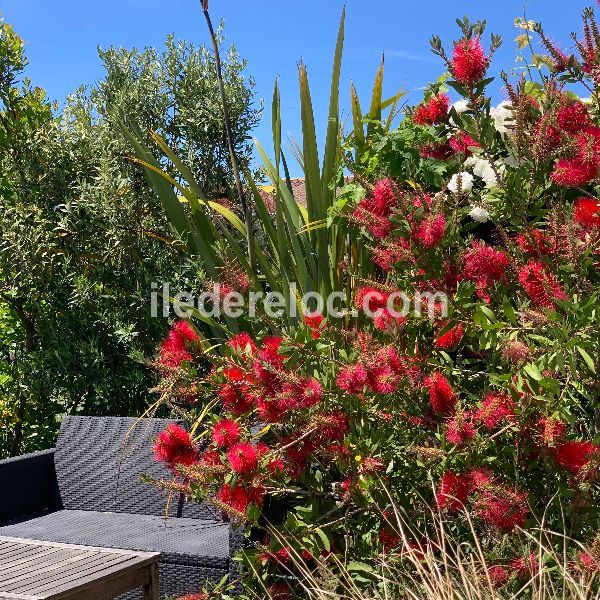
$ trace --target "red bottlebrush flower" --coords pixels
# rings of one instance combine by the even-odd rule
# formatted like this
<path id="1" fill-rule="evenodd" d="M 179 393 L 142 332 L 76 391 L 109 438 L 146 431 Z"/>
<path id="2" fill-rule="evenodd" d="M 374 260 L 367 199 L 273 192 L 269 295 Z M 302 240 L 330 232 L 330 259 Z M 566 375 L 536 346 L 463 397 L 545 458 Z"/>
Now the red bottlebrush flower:
<path id="1" fill-rule="evenodd" d="M 597 178 L 600 164 L 596 161 L 589 161 L 584 159 L 580 156 L 573 158 L 565 158 L 558 160 L 551 175 L 552 180 L 558 185 L 564 187 L 579 187 L 584 186 Z"/>
<path id="2" fill-rule="evenodd" d="M 518 578 L 529 578 L 533 577 L 539 573 L 540 565 L 538 557 L 535 552 L 523 557 L 518 557 L 511 560 L 510 565 L 514 570 Z"/>
<path id="3" fill-rule="evenodd" d="M 301 408 L 301 395 L 299 383 L 286 383 L 278 393 L 273 397 L 267 398 L 267 401 L 275 403 L 281 411 L 282 416 L 292 410 L 295 410 Z"/>
<path id="4" fill-rule="evenodd" d="M 356 489 L 357 485 L 355 480 L 351 478 L 346 478 L 341 481 L 339 485 L 341 489 L 344 493 L 345 497 L 349 497 Z"/>
<path id="5" fill-rule="evenodd" d="M 422 145 L 419 149 L 419 153 L 421 158 L 444 161 L 444 160 L 448 160 L 454 156 L 456 152 L 451 143 L 430 143 Z"/>
<path id="6" fill-rule="evenodd" d="M 274 458 L 268 462 L 267 467 L 268 471 L 272 476 L 277 477 L 281 475 L 285 472 L 285 465 L 284 461 L 280 458 Z"/>
<path id="7" fill-rule="evenodd" d="M 399 355 L 395 348 L 391 346 L 384 346 L 377 351 L 376 359 L 380 364 L 388 366 L 393 372 L 399 376 L 404 377 L 408 376 L 413 378 L 416 374 L 415 359 L 411 358 L 411 357 Z"/>
<path id="8" fill-rule="evenodd" d="M 399 379 L 396 373 L 387 365 L 380 365 L 369 370 L 367 383 L 370 389 L 375 393 L 386 394 L 394 392 L 398 387 L 399 383 Z"/>
<path id="9" fill-rule="evenodd" d="M 475 436 L 476 431 L 471 421 L 471 415 L 467 413 L 459 413 L 447 422 L 445 428 L 445 437 L 449 442 L 458 446 L 462 446 L 463 445 Z"/>
<path id="10" fill-rule="evenodd" d="M 543 444 L 550 447 L 554 447 L 565 435 L 566 431 L 566 424 L 559 420 L 551 417 L 543 417 L 538 421 L 539 435 Z"/>
<path id="11" fill-rule="evenodd" d="M 585 227 L 600 227 L 600 201 L 587 197 L 583 197 L 576 200 L 574 206 L 574 220 L 581 225 Z"/>
<path id="12" fill-rule="evenodd" d="M 533 229 L 518 235 L 516 239 L 516 243 L 523 252 L 536 255 L 546 255 L 552 253 L 553 249 L 552 243 L 544 231 L 537 229 Z"/>
<path id="13" fill-rule="evenodd" d="M 238 386 L 230 384 L 224 384 L 219 391 L 219 396 L 227 411 L 237 416 L 241 416 L 253 407 L 254 399 L 244 386 Z"/>
<path id="14" fill-rule="evenodd" d="M 170 367 L 179 367 L 185 361 L 189 361 L 193 358 L 190 349 L 195 344 L 199 343 L 199 337 L 193 328 L 185 321 L 178 321 L 172 327 L 167 337 L 163 342 L 160 348 L 159 355 L 159 362 L 163 365 Z"/>
<path id="15" fill-rule="evenodd" d="M 600 570 L 600 564 L 597 559 L 588 552 L 583 552 L 583 551 L 578 554 L 577 560 L 582 570 L 590 574 L 595 573 Z"/>
<path id="16" fill-rule="evenodd" d="M 271 600 L 292 600 L 294 597 L 291 587 L 287 584 L 282 582 L 279 582 L 274 584 L 267 589 L 268 598 Z"/>
<path id="17" fill-rule="evenodd" d="M 273 553 L 273 558 L 277 563 L 282 565 L 290 562 L 291 558 L 290 548 L 284 547 Z"/>
<path id="18" fill-rule="evenodd" d="M 320 414 L 315 416 L 314 423 L 318 430 L 322 438 L 332 442 L 342 440 L 349 430 L 348 417 L 343 413 L 338 411 L 325 414 Z"/>
<path id="19" fill-rule="evenodd" d="M 510 258 L 507 253 L 501 250 L 497 250 L 481 242 L 475 241 L 467 252 L 464 259 L 463 277 L 476 283 L 478 295 L 487 302 L 491 300 L 486 290 L 492 283 L 502 281 L 505 277 L 508 269 L 511 263 Z"/>
<path id="20" fill-rule="evenodd" d="M 554 308 L 555 300 L 566 300 L 567 296 L 559 282 L 545 267 L 541 262 L 534 260 L 530 260 L 527 264 L 521 267 L 518 271 L 518 279 L 525 292 L 532 302 L 541 307 L 545 307 L 550 309 Z"/>
<path id="21" fill-rule="evenodd" d="M 535 129 L 535 143 L 533 150 L 537 157 L 545 159 L 552 153 L 558 149 L 563 145 L 563 136 L 560 130 L 552 124 L 554 123 L 551 115 L 546 114 L 539 119 Z"/>
<path id="22" fill-rule="evenodd" d="M 250 334 L 243 332 L 231 338 L 228 343 L 229 346 L 236 351 L 240 351 L 244 352 L 248 349 L 252 353 L 254 353 L 256 349 L 256 345 Z"/>
<path id="23" fill-rule="evenodd" d="M 316 560 L 314 556 L 308 549 L 304 548 L 301 550 L 301 554 L 302 560 L 306 563 L 313 562 Z"/>
<path id="24" fill-rule="evenodd" d="M 425 380 L 425 384 L 429 389 L 429 399 L 432 410 L 437 414 L 450 415 L 454 413 L 457 400 L 455 393 L 445 376 L 439 373 L 435 373 Z"/>
<path id="25" fill-rule="evenodd" d="M 279 350 L 283 342 L 283 338 L 276 336 L 269 336 L 263 339 L 261 348 L 258 355 L 261 360 L 275 365 L 279 365 L 283 362 L 284 358 L 279 352 Z"/>
<path id="26" fill-rule="evenodd" d="M 553 43 L 548 40 L 549 48 L 552 60 L 553 60 L 552 69 L 553 74 L 560 74 L 565 72 L 568 70 L 569 62 L 572 59 L 559 47 Z"/>
<path id="27" fill-rule="evenodd" d="M 380 531 L 379 536 L 379 541 L 384 550 L 388 551 L 393 549 L 399 546 L 401 542 L 401 538 L 396 532 L 392 530 L 389 526 L 383 525 Z"/>
<path id="28" fill-rule="evenodd" d="M 167 463 L 174 471 L 178 465 L 188 466 L 196 462 L 198 455 L 197 449 L 194 444 L 189 433 L 179 425 L 171 423 L 167 426 L 165 430 L 158 435 L 153 447 L 156 460 Z"/>
<path id="29" fill-rule="evenodd" d="M 458 475 L 451 471 L 445 473 L 442 477 L 436 493 L 436 500 L 438 507 L 442 510 L 447 510 L 452 513 L 459 511 L 465 504 L 470 491 L 469 479 L 464 475 Z"/>
<path id="30" fill-rule="evenodd" d="M 245 475 L 252 474 L 256 469 L 258 465 L 258 452 L 254 446 L 246 442 L 241 442 L 230 448 L 227 455 L 228 457 L 229 463 L 233 471 L 241 475 Z"/>
<path id="31" fill-rule="evenodd" d="M 511 340 L 505 344 L 502 350 L 502 356 L 504 360 L 517 366 L 527 363 L 531 355 L 531 350 L 525 343 L 515 340 Z"/>
<path id="32" fill-rule="evenodd" d="M 246 516 L 249 506 L 253 504 L 261 506 L 265 491 L 261 488 L 245 488 L 239 485 L 231 486 L 227 484 L 220 489 L 215 498 L 217 502 L 223 509 L 237 517 L 242 519 Z"/>
<path id="33" fill-rule="evenodd" d="M 338 461 L 347 462 L 351 456 L 351 452 L 349 448 L 345 445 L 340 443 L 335 443 L 330 445 L 325 449 L 325 453 L 329 456 Z"/>
<path id="34" fill-rule="evenodd" d="M 281 442 L 282 447 L 286 447 L 285 452 L 288 461 L 287 472 L 293 477 L 298 476 L 306 465 L 310 456 L 315 450 L 315 445 L 312 440 L 308 438 L 298 441 L 302 434 L 298 432 L 296 435 L 285 437 Z"/>
<path id="35" fill-rule="evenodd" d="M 489 65 L 489 60 L 484 51 L 479 38 L 473 38 L 469 39 L 464 39 L 455 43 L 450 69 L 454 78 L 460 83 L 472 87 L 483 79 Z"/>
<path id="36" fill-rule="evenodd" d="M 310 408 L 323 400 L 323 388 L 319 381 L 313 377 L 306 377 L 300 384 L 298 388 L 298 406 L 301 408 Z"/>
<path id="37" fill-rule="evenodd" d="M 570 441 L 560 444 L 555 450 L 555 458 L 558 464 L 568 470 L 574 475 L 578 475 L 587 467 L 590 462 L 596 455 L 600 449 L 597 445 L 590 442 L 582 441 Z"/>
<path id="38" fill-rule="evenodd" d="M 414 236 L 425 248 L 432 248 L 438 245 L 444 237 L 446 226 L 445 216 L 442 213 L 434 216 L 426 218 L 418 225 L 414 231 Z"/>
<path id="39" fill-rule="evenodd" d="M 204 593 L 193 593 L 177 597 L 176 600 L 210 600 L 210 598 L 208 594 Z"/>
<path id="40" fill-rule="evenodd" d="M 221 469 L 223 465 L 219 452 L 212 450 L 207 450 L 199 457 L 198 462 L 201 466 L 211 468 L 215 467 Z"/>
<path id="41" fill-rule="evenodd" d="M 592 126 L 586 126 L 576 137 L 576 141 L 579 153 L 578 156 L 583 162 L 593 164 L 598 169 L 600 162 L 600 127 Z"/>
<path id="42" fill-rule="evenodd" d="M 223 375 L 228 382 L 233 383 L 239 383 L 243 382 L 247 380 L 247 373 L 239 367 L 235 365 L 231 366 L 228 366 L 223 369 Z"/>
<path id="43" fill-rule="evenodd" d="M 274 552 L 270 551 L 263 552 L 260 556 L 261 559 L 265 561 L 270 562 L 277 564 L 282 565 L 289 563 L 291 559 L 290 548 L 284 547 Z"/>
<path id="44" fill-rule="evenodd" d="M 513 530 L 517 527 L 523 527 L 525 523 L 529 510 L 527 506 L 527 494 L 522 492 L 512 490 L 502 487 L 496 486 L 492 489 L 483 491 L 476 500 L 475 505 L 475 512 L 479 518 L 488 524 L 494 526 L 503 532 L 509 532 Z"/>
<path id="45" fill-rule="evenodd" d="M 474 414 L 474 419 L 482 424 L 489 429 L 493 429 L 505 421 L 513 421 L 515 418 L 515 404 L 509 394 L 501 393 L 489 392 L 485 398 L 481 406 Z"/>
<path id="46" fill-rule="evenodd" d="M 400 311 L 395 311 L 393 312 L 386 308 L 387 309 L 378 309 L 373 318 L 373 323 L 375 327 L 381 331 L 391 332 L 398 326 L 404 325 L 406 318 L 400 314 L 396 314 Z"/>
<path id="47" fill-rule="evenodd" d="M 494 482 L 490 473 L 487 469 L 477 468 L 471 470 L 467 473 L 470 483 L 472 491 L 477 491 L 484 490 Z"/>
<path id="48" fill-rule="evenodd" d="M 430 419 L 419 416 L 409 415 L 405 415 L 406 419 L 407 422 L 413 425 L 421 427 L 425 427 L 429 425 L 429 420 Z"/>
<path id="49" fill-rule="evenodd" d="M 311 328 L 316 328 L 316 329 L 320 328 L 323 322 L 324 318 L 319 312 L 315 314 L 308 314 L 304 316 L 304 324 Z"/>
<path id="50" fill-rule="evenodd" d="M 367 380 L 368 375 L 367 372 L 362 365 L 358 364 L 354 365 L 349 365 L 343 368 L 338 374 L 336 380 L 337 386 L 344 391 L 351 394 L 357 394 L 362 392 Z"/>
<path id="51" fill-rule="evenodd" d="M 394 227 L 393 223 L 389 218 L 377 216 L 369 213 L 364 223 L 367 230 L 377 239 L 385 239 L 392 231 Z"/>
<path id="52" fill-rule="evenodd" d="M 353 213 L 353 218 L 360 223 L 363 224 L 370 233 L 377 238 L 386 238 L 392 230 L 393 226 L 392 222 L 387 218 L 391 215 L 393 208 L 397 205 L 397 201 L 394 191 L 392 182 L 388 179 L 382 179 L 376 183 L 371 195 L 361 201 Z"/>
<path id="53" fill-rule="evenodd" d="M 511 576 L 509 571 L 504 566 L 498 565 L 491 565 L 487 570 L 487 574 L 494 587 L 500 587 L 507 583 Z"/>
<path id="54" fill-rule="evenodd" d="M 393 245 L 381 244 L 375 247 L 373 251 L 373 259 L 376 264 L 384 270 L 388 271 L 401 261 L 412 261 L 413 258 L 411 249 L 407 240 L 398 238 L 394 240 Z"/>
<path id="55" fill-rule="evenodd" d="M 373 211 L 383 216 L 388 216 L 391 212 L 397 201 L 392 182 L 390 179 L 382 179 L 375 184 L 372 195 L 372 203 Z"/>
<path id="56" fill-rule="evenodd" d="M 441 122 L 447 117 L 450 103 L 448 95 L 440 94 L 436 96 L 432 96 L 423 104 L 416 108 L 412 116 L 413 122 L 419 125 L 433 125 Z"/>
<path id="57" fill-rule="evenodd" d="M 283 341 L 281 337 L 266 337 L 263 341 L 260 349 L 257 354 L 257 360 L 254 361 L 253 368 L 254 377 L 272 394 L 280 385 L 285 357 L 279 353 L 279 349 Z"/>
<path id="58" fill-rule="evenodd" d="M 311 331 L 313 339 L 319 339 L 321 336 L 321 331 L 323 328 L 324 317 L 320 314 L 308 314 L 304 316 L 304 323 Z"/>
<path id="59" fill-rule="evenodd" d="M 581 102 L 577 101 L 560 107 L 557 113 L 557 119 L 560 129 L 570 134 L 577 134 L 583 131 L 584 129 L 593 125 L 589 113 L 587 106 Z"/>
<path id="60" fill-rule="evenodd" d="M 449 142 L 450 147 L 457 153 L 462 154 L 469 157 L 472 153 L 471 148 L 480 147 L 480 145 L 467 133 L 463 131 L 460 131 L 452 137 Z"/>
<path id="61" fill-rule="evenodd" d="M 281 421 L 289 407 L 283 408 L 278 399 L 262 397 L 257 399 L 256 407 L 259 418 L 264 422 L 269 423 L 276 423 Z"/>
<path id="62" fill-rule="evenodd" d="M 554 182 L 558 185 L 565 187 L 576 187 L 586 185 L 597 178 L 600 167 L 600 128 L 596 127 L 586 127 L 581 133 L 577 134 L 577 146 L 579 150 L 578 154 L 573 158 L 563 158 L 557 161 L 551 176 Z"/>
<path id="63" fill-rule="evenodd" d="M 464 334 L 463 324 L 459 323 L 436 338 L 435 344 L 437 348 L 445 350 L 451 350 L 457 347 L 462 339 Z"/>
<path id="64" fill-rule="evenodd" d="M 361 310 L 371 313 L 373 316 L 380 309 L 386 308 L 390 293 L 378 289 L 371 286 L 363 286 L 356 292 L 355 299 L 355 306 Z"/>
<path id="65" fill-rule="evenodd" d="M 214 425 L 212 437 L 214 442 L 218 447 L 227 448 L 235 444 L 239 441 L 241 433 L 241 428 L 237 423 L 228 419 L 223 419 Z"/>

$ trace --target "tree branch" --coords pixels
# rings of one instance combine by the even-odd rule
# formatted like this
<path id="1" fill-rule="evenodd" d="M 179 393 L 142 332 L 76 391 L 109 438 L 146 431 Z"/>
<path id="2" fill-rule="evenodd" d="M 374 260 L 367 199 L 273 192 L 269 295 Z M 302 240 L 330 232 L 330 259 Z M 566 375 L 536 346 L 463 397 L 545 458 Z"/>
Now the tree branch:
<path id="1" fill-rule="evenodd" d="M 236 184 L 237 192 L 244 216 L 248 249 L 249 261 L 252 269 L 255 270 L 255 253 L 252 226 L 251 212 L 245 198 L 235 151 L 233 136 L 222 72 L 222 66 L 218 44 L 208 9 L 209 4 L 208 0 L 201 0 L 203 11 L 209 31 L 213 47 L 215 57 L 217 76 L 222 104 L 223 117 L 228 145 L 231 165 Z"/>

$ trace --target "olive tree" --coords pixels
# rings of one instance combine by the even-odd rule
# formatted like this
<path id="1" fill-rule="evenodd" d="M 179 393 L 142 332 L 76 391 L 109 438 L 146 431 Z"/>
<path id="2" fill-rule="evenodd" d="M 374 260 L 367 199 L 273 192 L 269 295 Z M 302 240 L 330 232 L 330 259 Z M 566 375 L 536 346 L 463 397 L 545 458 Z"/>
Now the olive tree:
<path id="1" fill-rule="evenodd" d="M 130 160 L 131 149 L 119 126 L 119 120 L 135 120 L 144 131 L 156 130 L 177 148 L 211 197 L 229 196 L 234 186 L 228 162 L 225 133 L 219 110 L 214 60 L 207 49 L 169 37 L 163 50 L 110 49 L 98 51 L 106 74 L 95 86 L 78 88 L 60 112 L 24 75 L 27 64 L 22 40 L 8 23 L 0 23 L 0 422 L 0 455 L 50 445 L 61 416 L 68 412 L 123 415 L 139 413 L 147 404 L 152 375 L 144 363 L 165 331 L 166 321 L 150 315 L 151 283 L 162 279 L 185 285 L 199 269 L 174 244 L 158 198 L 148 185 L 139 167 Z M 245 168 L 251 167 L 249 134 L 260 118 L 260 105 L 255 105 L 254 82 L 245 75 L 246 64 L 231 47 L 225 62 L 225 75 L 231 106 L 237 152 Z"/>

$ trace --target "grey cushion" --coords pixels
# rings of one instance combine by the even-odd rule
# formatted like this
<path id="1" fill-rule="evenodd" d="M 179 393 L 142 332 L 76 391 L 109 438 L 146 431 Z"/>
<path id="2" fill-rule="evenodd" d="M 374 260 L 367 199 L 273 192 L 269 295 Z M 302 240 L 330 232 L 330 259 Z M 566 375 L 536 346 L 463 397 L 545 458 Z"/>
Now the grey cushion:
<path id="1" fill-rule="evenodd" d="M 139 551 L 158 552 L 162 553 L 162 561 L 201 565 L 207 567 L 226 570 L 229 568 L 229 525 L 219 522 L 185 518 L 168 518 L 148 515 L 72 510 L 63 510 L 17 523 L 0 527 L 0 536 L 4 536 L 99 547 L 108 547 Z"/>
<path id="2" fill-rule="evenodd" d="M 173 420 L 106 417 L 91 417 L 67 416 L 63 420 L 57 442 L 54 459 L 57 481 L 63 508 L 73 510 L 91 510 L 133 513 L 161 516 L 165 513 L 167 495 L 141 480 L 141 475 L 147 475 L 154 479 L 172 481 L 173 475 L 165 466 L 154 459 L 152 445 L 157 436 Z M 204 505 L 187 502 L 181 516 L 205 519 L 216 519 L 215 511 Z M 176 514 L 178 503 L 176 493 L 170 504 L 171 516 Z"/>

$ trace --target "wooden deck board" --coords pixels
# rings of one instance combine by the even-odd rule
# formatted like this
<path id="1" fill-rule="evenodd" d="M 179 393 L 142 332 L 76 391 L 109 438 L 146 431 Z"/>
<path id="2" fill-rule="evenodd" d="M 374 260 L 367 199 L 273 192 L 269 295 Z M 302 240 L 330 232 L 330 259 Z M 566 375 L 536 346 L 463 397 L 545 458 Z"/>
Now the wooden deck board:
<path id="1" fill-rule="evenodd" d="M 0 581 L 6 581 L 15 572 L 26 569 L 29 569 L 33 566 L 35 566 L 36 561 L 42 560 L 46 566 L 56 562 L 65 560 L 64 556 L 58 549 L 46 548 L 40 552 L 30 555 L 25 555 L 14 561 L 5 563 L 0 563 Z"/>
<path id="2" fill-rule="evenodd" d="M 158 599 L 157 566 L 159 557 L 157 553 L 136 552 L 117 549 L 90 547 L 15 538 L 0 537 L 0 600 L 88 600 L 107 600 L 127 591 L 143 586 L 148 598 Z"/>
<path id="3" fill-rule="evenodd" d="M 60 577 L 65 573 L 96 567 L 105 563 L 104 559 L 82 554 L 76 557 L 71 557 L 66 560 L 58 561 L 54 560 L 51 564 L 44 564 L 34 569 L 21 570 L 20 572 L 14 572 L 2 580 L 1 586 L 8 591 L 19 591 L 13 586 L 19 586 L 26 585 L 31 587 L 35 584 L 40 583 L 48 579 L 55 579 Z M 117 559 L 113 556 L 113 561 Z"/>
<path id="4" fill-rule="evenodd" d="M 4 541 L 0 541 L 0 557 L 7 553 L 12 549 L 13 549 L 19 545 L 17 544 L 12 542 Z"/>
<path id="5" fill-rule="evenodd" d="M 81 579 L 88 580 L 94 579 L 104 575 L 106 573 L 112 573 L 120 571 L 131 563 L 132 559 L 121 557 L 113 557 L 106 560 L 102 557 L 99 557 L 77 564 L 70 564 L 63 569 L 39 576 L 32 580 L 28 581 L 26 586 L 13 591 L 21 591 L 37 595 L 55 588 L 68 589 L 74 587 L 75 583 Z"/>

